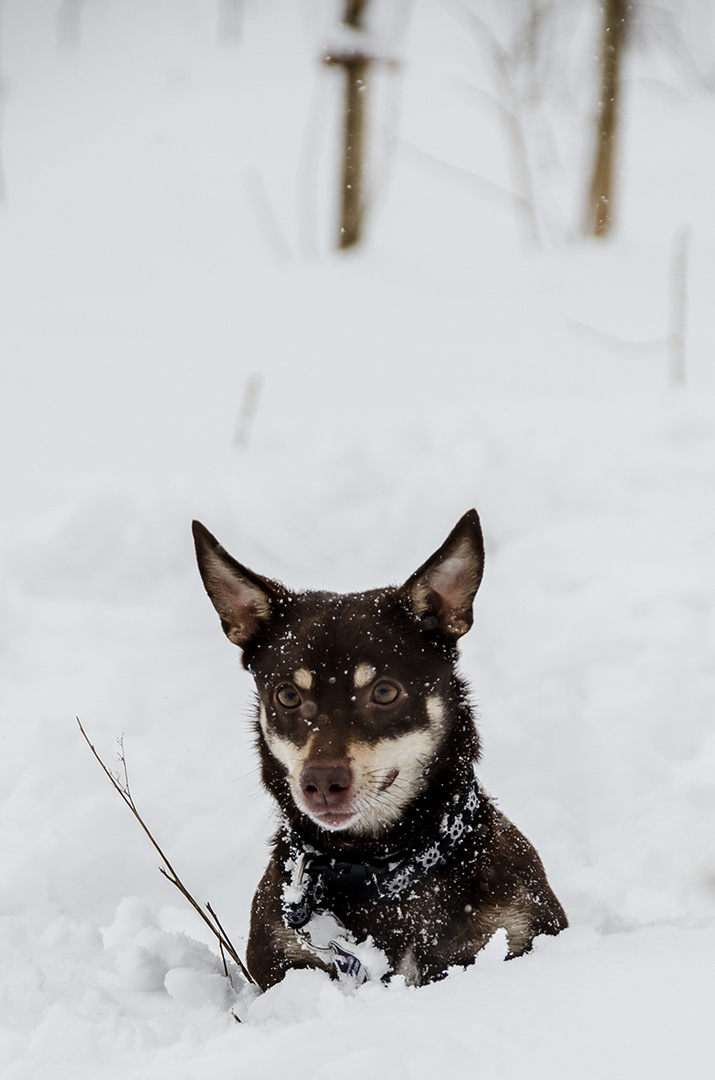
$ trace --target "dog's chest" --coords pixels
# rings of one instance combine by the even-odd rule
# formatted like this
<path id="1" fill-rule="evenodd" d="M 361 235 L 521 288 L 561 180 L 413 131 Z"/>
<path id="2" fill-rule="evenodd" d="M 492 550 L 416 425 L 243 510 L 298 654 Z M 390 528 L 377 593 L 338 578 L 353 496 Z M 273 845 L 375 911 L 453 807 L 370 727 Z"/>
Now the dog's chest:
<path id="1" fill-rule="evenodd" d="M 303 963 L 310 957 L 328 969 L 344 972 L 340 952 L 364 958 L 373 948 L 385 956 L 385 969 L 375 974 L 375 964 L 368 959 L 369 977 L 381 977 L 385 974 L 402 974 L 412 985 L 419 985 L 443 973 L 449 965 L 469 963 L 485 941 L 483 922 L 475 896 L 478 892 L 478 870 L 472 858 L 466 858 L 457 866 L 437 867 L 425 878 L 412 885 L 397 898 L 357 899 L 337 890 L 326 899 L 321 918 L 327 913 L 344 929 L 344 936 L 337 930 L 331 940 L 316 938 L 309 925 L 298 930 L 289 929 L 280 915 L 280 895 L 284 883 L 280 857 L 274 860 L 275 875 L 270 875 L 273 902 L 270 906 L 275 914 L 272 934 L 274 946 L 282 953 L 285 966 Z"/>
<path id="2" fill-rule="evenodd" d="M 359 936 L 370 936 L 378 947 L 386 953 L 393 971 L 400 971 L 407 954 L 425 964 L 435 957 L 448 955 L 455 945 L 471 935 L 470 923 L 475 905 L 468 901 L 474 890 L 469 887 L 469 882 L 473 877 L 473 867 L 463 867 L 456 873 L 453 868 L 437 868 L 424 879 L 415 883 L 398 899 L 357 902 L 335 896 L 333 905 L 338 915 Z M 464 873 L 469 868 L 472 873 Z"/>

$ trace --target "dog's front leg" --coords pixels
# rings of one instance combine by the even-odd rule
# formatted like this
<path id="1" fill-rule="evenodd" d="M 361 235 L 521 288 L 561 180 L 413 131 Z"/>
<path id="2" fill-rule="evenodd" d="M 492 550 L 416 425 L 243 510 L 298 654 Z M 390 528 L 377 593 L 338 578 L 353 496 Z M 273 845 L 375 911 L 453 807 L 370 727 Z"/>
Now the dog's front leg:
<path id="1" fill-rule="evenodd" d="M 315 953 L 311 951 L 301 936 L 284 924 L 281 903 L 284 877 L 275 854 L 270 861 L 253 899 L 249 938 L 247 948 L 247 965 L 253 977 L 263 991 L 279 982 L 290 968 L 317 968 L 334 974 L 332 967 L 327 967 Z"/>

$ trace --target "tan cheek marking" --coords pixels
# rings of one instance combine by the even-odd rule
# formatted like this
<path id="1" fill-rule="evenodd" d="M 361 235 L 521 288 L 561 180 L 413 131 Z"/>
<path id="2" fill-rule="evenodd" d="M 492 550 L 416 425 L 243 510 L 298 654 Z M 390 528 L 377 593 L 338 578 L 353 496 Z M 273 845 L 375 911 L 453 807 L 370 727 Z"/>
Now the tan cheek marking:
<path id="1" fill-rule="evenodd" d="M 439 731 L 443 728 L 446 712 L 444 703 L 437 693 L 433 693 L 428 696 L 425 703 L 431 727 L 434 731 Z"/>
<path id="2" fill-rule="evenodd" d="M 273 755 L 286 769 L 291 779 L 299 776 L 309 755 L 309 747 L 313 740 L 309 739 L 307 744 L 301 750 L 290 741 L 279 737 L 270 727 L 264 706 L 261 704 L 259 710 L 259 723 L 270 751 Z"/>
<path id="3" fill-rule="evenodd" d="M 400 767 L 415 776 L 422 772 L 422 763 L 425 757 L 429 758 L 435 749 L 436 743 L 430 732 L 423 729 L 392 738 L 385 738 L 370 746 L 359 743 L 352 744 L 349 748 L 349 756 L 357 772 L 369 773 L 376 770 L 387 771 L 395 767 Z"/>
<path id="4" fill-rule="evenodd" d="M 298 668 L 293 674 L 293 682 L 301 689 L 307 690 L 311 689 L 313 682 L 313 677 L 311 672 L 305 668 Z"/>
<path id="5" fill-rule="evenodd" d="M 376 676 L 376 669 L 371 665 L 367 663 L 360 663 L 355 669 L 353 679 L 354 687 L 359 689 L 364 687 L 370 683 Z"/>
<path id="6" fill-rule="evenodd" d="M 370 779 L 378 774 L 383 777 L 396 768 L 398 775 L 396 783 L 374 802 L 371 808 L 362 814 L 361 819 L 350 828 L 357 834 L 364 833 L 393 824 L 401 817 L 404 806 L 417 794 L 424 789 L 424 762 L 430 760 L 435 753 L 440 740 L 438 735 L 429 728 L 407 734 L 395 739 L 384 739 L 370 747 L 358 744 L 351 745 L 349 753 L 358 788 L 369 790 L 374 782 Z"/>
<path id="7" fill-rule="evenodd" d="M 265 738 L 268 740 L 269 734 L 266 711 L 262 702 L 259 706 L 259 722 L 261 730 Z"/>

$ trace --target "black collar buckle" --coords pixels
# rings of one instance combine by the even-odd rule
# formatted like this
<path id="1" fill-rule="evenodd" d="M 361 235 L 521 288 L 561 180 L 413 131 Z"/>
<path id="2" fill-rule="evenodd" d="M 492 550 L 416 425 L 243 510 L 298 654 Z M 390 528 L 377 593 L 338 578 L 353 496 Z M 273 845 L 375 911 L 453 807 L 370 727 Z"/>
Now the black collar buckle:
<path id="1" fill-rule="evenodd" d="M 368 863 L 338 860 L 324 856 L 317 856 L 309 860 L 309 868 L 318 870 L 327 893 L 342 893 L 357 899 L 375 899 L 379 897 L 378 876 L 384 872 L 384 867 Z"/>

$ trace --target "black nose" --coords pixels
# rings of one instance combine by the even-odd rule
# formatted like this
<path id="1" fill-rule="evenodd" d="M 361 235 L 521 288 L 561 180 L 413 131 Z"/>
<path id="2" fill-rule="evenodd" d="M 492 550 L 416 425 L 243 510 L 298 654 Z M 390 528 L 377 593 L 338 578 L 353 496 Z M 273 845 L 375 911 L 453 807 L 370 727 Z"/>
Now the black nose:
<path id="1" fill-rule="evenodd" d="M 348 801 L 353 780 L 352 773 L 348 765 L 340 763 L 309 765 L 303 770 L 300 779 L 301 790 L 308 806 L 318 808 L 326 806 L 336 810 Z"/>

